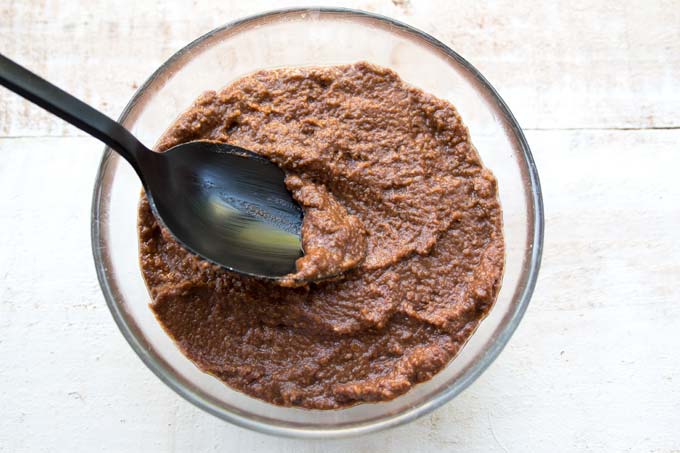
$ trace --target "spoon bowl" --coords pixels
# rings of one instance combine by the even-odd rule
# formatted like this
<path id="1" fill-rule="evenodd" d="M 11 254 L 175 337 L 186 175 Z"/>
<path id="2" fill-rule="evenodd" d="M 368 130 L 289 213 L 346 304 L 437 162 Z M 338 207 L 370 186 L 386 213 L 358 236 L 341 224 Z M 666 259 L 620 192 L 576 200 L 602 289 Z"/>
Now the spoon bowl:
<path id="1" fill-rule="evenodd" d="M 154 153 L 153 157 L 144 161 L 145 186 L 152 209 L 165 227 L 189 250 L 214 263 L 245 274 L 270 278 L 280 277 L 295 272 L 295 262 L 302 254 L 300 235 L 303 212 L 293 200 L 284 183 L 285 173 L 269 160 L 245 149 L 222 143 L 206 141 L 194 141 L 178 145 L 162 153 Z"/>

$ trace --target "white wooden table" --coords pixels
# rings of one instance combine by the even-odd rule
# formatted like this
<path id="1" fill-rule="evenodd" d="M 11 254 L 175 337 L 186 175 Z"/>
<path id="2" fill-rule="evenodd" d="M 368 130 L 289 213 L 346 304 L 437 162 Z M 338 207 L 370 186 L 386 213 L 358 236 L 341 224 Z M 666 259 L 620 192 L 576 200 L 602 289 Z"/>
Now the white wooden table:
<path id="1" fill-rule="evenodd" d="M 102 145 L 4 90 L 0 90 L 0 451 L 190 451 L 343 452 L 406 451 L 470 451 L 475 452 L 580 451 L 680 452 L 680 103 L 680 1 L 537 1 L 461 2 L 414 0 L 358 0 L 326 4 L 359 8 L 392 16 L 425 30 L 452 46 L 481 70 L 500 91 L 524 127 L 539 168 L 546 206 L 546 243 L 539 285 L 524 321 L 500 358 L 468 390 L 438 411 L 407 426 L 362 438 L 333 441 L 303 441 L 272 438 L 232 426 L 196 409 L 159 382 L 134 354 L 115 327 L 97 284 L 90 250 L 89 221 L 91 191 Z M 110 1 L 0 0 L 0 50 L 116 118 L 138 85 L 173 52 L 197 36 L 225 22 L 276 7 L 313 4 L 307 0 L 249 1 Z"/>

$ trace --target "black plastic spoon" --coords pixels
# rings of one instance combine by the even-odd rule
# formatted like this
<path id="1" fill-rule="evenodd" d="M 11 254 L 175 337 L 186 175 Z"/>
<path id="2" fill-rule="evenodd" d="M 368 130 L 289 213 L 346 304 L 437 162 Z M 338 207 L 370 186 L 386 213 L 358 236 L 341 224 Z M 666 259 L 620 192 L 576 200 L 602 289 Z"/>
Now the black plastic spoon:
<path id="1" fill-rule="evenodd" d="M 184 247 L 210 261 L 235 271 L 260 277 L 277 278 L 295 271 L 295 262 L 302 254 L 300 232 L 302 220 L 302 211 L 284 185 L 284 172 L 267 159 L 239 147 L 207 141 L 195 141 L 175 146 L 161 154 L 148 149 L 120 124 L 0 54 L 0 83 L 6 87 L 107 144 L 130 163 L 140 178 L 154 212 L 164 225 Z"/>

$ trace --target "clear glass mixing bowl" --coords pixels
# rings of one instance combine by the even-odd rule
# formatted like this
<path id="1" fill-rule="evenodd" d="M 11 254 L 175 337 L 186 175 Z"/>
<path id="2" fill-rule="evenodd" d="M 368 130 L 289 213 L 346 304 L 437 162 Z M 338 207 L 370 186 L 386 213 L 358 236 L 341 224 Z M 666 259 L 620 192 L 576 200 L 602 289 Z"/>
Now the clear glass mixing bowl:
<path id="1" fill-rule="evenodd" d="M 526 309 L 537 278 L 543 238 L 543 217 L 541 193 L 536 169 L 523 133 L 505 103 L 482 75 L 458 54 L 428 35 L 396 21 L 368 13 L 341 9 L 297 9 L 266 13 L 225 25 L 195 40 L 166 61 L 135 94 L 119 120 L 147 145 L 153 145 L 164 131 L 204 90 L 217 89 L 255 70 L 289 66 L 344 64 L 363 60 L 394 69 L 406 82 L 452 102 L 458 109 L 484 162 L 497 176 L 504 216 L 504 231 L 506 243 L 506 269 L 497 303 L 460 353 L 440 374 L 392 401 L 330 411 L 278 407 L 236 392 L 194 366 L 176 347 L 157 322 L 147 304 L 150 299 L 139 269 L 136 217 L 141 184 L 131 167 L 109 148 L 105 149 L 94 189 L 92 213 L 92 246 L 99 280 L 112 315 L 131 347 L 159 378 L 188 401 L 224 420 L 266 433 L 302 437 L 342 436 L 368 432 L 405 423 L 433 410 L 464 390 L 490 365 L 508 341 Z"/>

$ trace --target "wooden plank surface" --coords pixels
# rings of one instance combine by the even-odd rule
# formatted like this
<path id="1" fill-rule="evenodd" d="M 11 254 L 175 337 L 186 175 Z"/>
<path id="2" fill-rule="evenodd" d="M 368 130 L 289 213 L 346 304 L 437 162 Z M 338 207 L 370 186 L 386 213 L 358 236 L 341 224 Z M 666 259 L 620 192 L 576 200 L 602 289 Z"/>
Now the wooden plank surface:
<path id="1" fill-rule="evenodd" d="M 500 91 L 527 131 L 543 183 L 546 211 L 546 244 L 541 277 L 529 311 L 508 347 L 490 369 L 460 396 L 431 415 L 401 428 L 360 438 L 335 441 L 303 441 L 271 438 L 226 424 L 190 405 L 160 383 L 132 352 L 115 327 L 96 282 L 89 241 L 90 194 L 101 146 L 94 140 L 52 118 L 4 90 L 0 91 L 0 409 L 0 451 L 261 451 L 274 452 L 417 451 L 603 451 L 680 452 L 680 361 L 677 352 L 680 347 L 680 180 L 680 1 L 629 2 L 479 2 L 360 0 L 347 2 L 328 2 L 386 14 L 416 26 L 447 42 L 477 66 Z M 312 4 L 306 1 L 194 2 L 90 2 L 0 0 L 0 52 L 20 61 L 113 116 L 117 116 L 137 86 L 166 58 L 191 39 L 228 20 L 277 7 Z"/>

